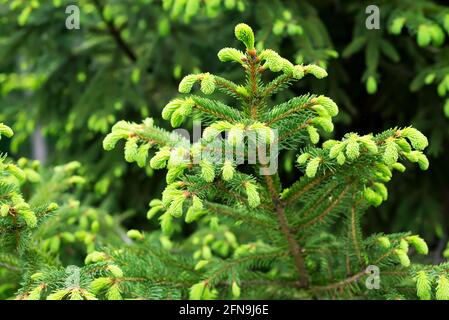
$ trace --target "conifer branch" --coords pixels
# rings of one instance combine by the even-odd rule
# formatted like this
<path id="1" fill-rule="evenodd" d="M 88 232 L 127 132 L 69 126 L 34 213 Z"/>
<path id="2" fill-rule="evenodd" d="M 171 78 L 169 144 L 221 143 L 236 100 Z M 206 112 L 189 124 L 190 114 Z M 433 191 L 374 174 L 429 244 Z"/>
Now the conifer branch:
<path id="1" fill-rule="evenodd" d="M 117 45 L 125 54 L 131 61 L 132 62 L 136 62 L 137 60 L 137 56 L 135 53 L 122 37 L 120 32 L 116 27 L 113 22 L 114 21 L 109 20 L 105 17 L 103 7 L 100 1 L 101 0 L 93 0 L 95 6 L 101 19 L 106 25 L 109 31 L 109 32 L 115 41 Z"/>
<path id="2" fill-rule="evenodd" d="M 282 251 L 276 251 L 272 252 L 265 252 L 261 253 L 251 254 L 238 258 L 233 259 L 228 261 L 224 261 L 223 265 L 217 270 L 214 270 L 211 274 L 206 277 L 204 281 L 206 285 L 212 284 L 218 279 L 226 272 L 231 269 L 243 263 L 250 261 L 260 260 L 267 259 L 272 259 L 278 257 L 286 256 L 287 253 Z"/>
<path id="3" fill-rule="evenodd" d="M 242 94 L 239 90 L 239 86 L 233 82 L 224 78 L 215 75 L 214 77 L 217 87 L 223 92 L 235 97 L 241 98 L 241 99 L 245 100 L 249 97 L 242 95 Z"/>
<path id="4" fill-rule="evenodd" d="M 204 202 L 205 207 L 211 212 L 216 214 L 230 217 L 238 221 L 244 221 L 249 223 L 252 225 L 257 225 L 263 228 L 273 229 L 272 221 L 267 219 L 268 220 L 263 220 L 259 217 L 249 214 L 242 214 L 241 210 L 236 210 L 229 207 L 208 202 Z"/>
<path id="5" fill-rule="evenodd" d="M 309 228 L 317 223 L 321 222 L 327 215 L 331 213 L 334 208 L 339 204 L 346 195 L 352 186 L 352 183 L 348 183 L 340 193 L 336 199 L 332 201 L 326 209 L 318 215 L 306 221 L 301 224 L 300 229 L 301 230 L 308 228 Z"/>
<path id="6" fill-rule="evenodd" d="M 335 283 L 329 285 L 323 286 L 319 286 L 311 287 L 312 292 L 313 291 L 326 291 L 335 290 L 349 285 L 360 280 L 360 278 L 361 278 L 366 275 L 366 271 L 362 271 L 350 277 Z"/>
<path id="7" fill-rule="evenodd" d="M 282 74 L 270 82 L 265 88 L 262 94 L 262 95 L 265 99 L 274 94 L 280 90 L 285 86 L 289 84 L 292 79 L 293 81 L 293 74 Z"/>

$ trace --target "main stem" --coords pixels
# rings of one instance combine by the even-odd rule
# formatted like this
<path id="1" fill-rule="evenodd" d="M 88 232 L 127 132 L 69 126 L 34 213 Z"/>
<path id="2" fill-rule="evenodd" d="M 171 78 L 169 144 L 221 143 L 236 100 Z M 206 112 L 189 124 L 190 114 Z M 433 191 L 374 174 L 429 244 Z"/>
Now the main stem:
<path id="1" fill-rule="evenodd" d="M 267 187 L 272 199 L 273 204 L 274 204 L 281 231 L 286 239 L 288 244 L 289 251 L 293 257 L 295 266 L 297 270 L 299 278 L 299 287 L 307 287 L 309 284 L 309 276 L 302 253 L 302 248 L 296 240 L 288 224 L 287 218 L 285 214 L 285 205 L 281 200 L 272 176 L 266 164 L 268 163 L 265 155 L 259 155 L 263 175 L 264 175 Z M 251 97 L 249 109 L 251 118 L 257 120 L 258 92 L 257 73 L 259 72 L 258 67 L 259 59 L 255 50 L 248 51 L 249 57 L 250 79 L 251 93 Z"/>
<path id="2" fill-rule="evenodd" d="M 249 114 L 252 119 L 256 119 L 258 111 L 257 107 L 258 85 L 257 80 L 258 67 L 259 59 L 255 50 L 248 50 L 247 52 L 249 57 L 248 60 L 250 82 L 250 86 L 251 96 L 249 108 Z"/>
<path id="3" fill-rule="evenodd" d="M 299 283 L 301 287 L 307 287 L 309 283 L 309 277 L 302 254 L 302 249 L 294 238 L 288 225 L 288 222 L 285 215 L 285 209 L 283 205 L 279 201 L 276 205 L 276 210 L 282 233 L 283 233 L 287 241 L 289 246 L 289 250 L 293 257 L 296 269 L 297 269 L 299 277 Z"/>
<path id="4" fill-rule="evenodd" d="M 299 287 L 307 287 L 309 283 L 309 276 L 302 253 L 302 248 L 296 240 L 288 224 L 288 221 L 285 214 L 285 206 L 279 197 L 279 193 L 276 189 L 273 179 L 271 175 L 269 175 L 268 169 L 266 165 L 262 165 L 262 168 L 267 186 L 272 198 L 273 204 L 274 204 L 281 231 L 286 239 L 288 244 L 289 250 L 293 257 L 294 263 L 298 273 L 299 279 Z"/>

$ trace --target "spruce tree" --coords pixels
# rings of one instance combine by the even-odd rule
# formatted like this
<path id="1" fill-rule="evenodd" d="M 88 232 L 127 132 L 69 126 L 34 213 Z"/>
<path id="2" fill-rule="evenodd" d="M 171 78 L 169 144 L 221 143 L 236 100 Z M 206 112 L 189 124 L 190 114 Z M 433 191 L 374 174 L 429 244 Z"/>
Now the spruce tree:
<path id="1" fill-rule="evenodd" d="M 9 7 L 0 5 L 5 33 L 0 36 L 2 107 L 1 121 L 9 122 L 18 133 L 13 141 L 14 154 L 39 121 L 56 146 L 55 155 L 59 162 L 74 158 L 86 163 L 90 180 L 96 183 L 96 195 L 106 195 L 108 207 L 117 207 L 119 196 L 152 197 L 140 191 L 143 185 L 155 185 L 163 170 L 144 184 L 131 183 L 139 169 L 126 164 L 117 150 L 102 155 L 98 143 L 116 117 L 131 120 L 117 124 L 105 147 L 118 137 L 127 139 L 125 159 L 145 168 L 139 179 L 166 165 L 168 170 L 168 186 L 161 200 L 152 200 L 148 217 L 158 216 L 164 233 L 130 230 L 126 237 L 108 214 L 87 204 L 92 192 L 81 203 L 71 195 L 71 186 L 82 182 L 73 163 L 58 167 L 38 183 L 34 161 L 2 159 L 5 181 L 23 191 L 38 226 L 21 225 L 20 234 L 34 241 L 23 241 L 24 246 L 12 246 L 15 235 L 11 214 L 0 218 L 6 226 L 1 236 L 1 250 L 0 297 L 10 296 L 20 287 L 18 298 L 105 298 L 179 298 L 192 297 L 245 298 L 347 297 L 447 299 L 446 263 L 439 266 L 407 265 L 408 242 L 417 254 L 427 252 L 419 237 L 407 233 L 362 237 L 360 222 L 385 220 L 390 230 L 424 230 L 444 239 L 444 195 L 446 190 L 444 144 L 447 139 L 445 119 L 441 115 L 445 97 L 447 49 L 443 39 L 449 10 L 433 1 L 380 1 L 382 20 L 381 30 L 365 30 L 365 3 L 344 2 L 338 11 L 333 2 L 321 3 L 266 1 L 254 9 L 244 1 L 209 1 L 187 6 L 184 0 L 150 4 L 133 2 L 134 6 L 98 1 L 94 11 L 90 2 L 82 2 L 87 24 L 79 33 L 68 33 L 55 24 L 47 27 L 48 16 L 61 19 L 61 1 L 36 4 L 26 2 Z M 228 135 L 226 145 L 249 147 L 248 134 L 269 135 L 278 129 L 281 173 L 273 176 L 274 193 L 258 163 L 242 165 L 229 161 L 191 163 L 177 160 L 173 151 L 196 158 L 198 150 L 182 137 L 162 131 L 148 119 L 141 124 L 131 122 L 146 115 L 145 102 L 155 108 L 171 94 L 174 79 L 197 68 L 224 72 L 226 79 L 205 73 L 195 73 L 182 81 L 182 94 L 197 82 L 203 94 L 172 102 L 163 115 L 177 127 L 191 114 L 209 125 L 198 145 L 206 144 L 221 130 Z M 226 10 L 237 10 L 257 27 L 256 57 L 263 58 L 263 45 L 274 48 L 305 68 L 310 61 L 328 69 L 329 79 L 301 78 L 301 68 L 286 62 L 270 51 L 259 64 L 257 92 L 264 92 L 277 78 L 269 71 L 280 72 L 288 81 L 257 103 L 255 118 L 248 105 L 252 94 L 247 82 L 233 88 L 228 78 L 238 82 L 238 74 L 216 66 L 208 49 L 210 42 L 230 41 L 230 28 L 205 41 L 211 26 L 233 24 L 235 12 Z M 400 183 L 392 180 L 389 188 L 391 201 L 377 207 L 387 196 L 385 185 L 392 169 L 405 170 L 396 161 L 410 160 L 422 168 L 429 166 L 422 152 L 424 138 L 411 127 L 394 128 L 377 135 L 365 135 L 372 130 L 379 130 L 380 126 L 411 124 L 429 134 L 431 143 L 427 153 L 434 157 L 430 174 L 407 173 Z M 314 99 L 323 98 L 320 94 L 299 96 L 290 103 L 306 106 L 267 126 L 272 117 L 292 109 L 287 100 L 297 93 L 299 78 L 316 92 L 327 92 L 342 108 L 337 121 L 355 121 L 348 133 L 330 132 L 335 107 L 329 101 L 308 105 Z M 290 243 L 279 223 L 275 194 L 284 205 L 287 222 L 301 250 L 309 276 L 309 286 L 298 285 L 300 280 Z M 66 290 L 66 265 L 81 264 L 80 257 L 87 253 L 86 266 L 81 269 L 79 289 Z M 220 57 L 247 67 L 251 51 L 223 50 Z M 46 62 L 58 56 L 64 59 L 75 54 L 78 68 L 46 68 Z M 367 289 L 364 280 L 369 278 L 369 264 L 380 267 L 381 289 Z M 353 40 L 342 54 L 346 60 L 333 60 L 337 49 L 347 45 L 339 34 L 354 25 Z M 251 250 L 262 255 L 263 250 L 280 249 L 285 256 L 264 259 L 248 256 Z M 335 12 L 352 17 L 340 31 L 331 29 Z M 366 98 L 352 80 L 360 77 L 372 97 Z M 68 96 L 61 100 L 59 92 L 50 89 L 68 82 Z M 150 33 L 136 20 L 144 15 L 157 32 Z M 30 63 L 17 74 L 15 57 L 20 55 Z M 48 59 L 41 59 L 34 43 L 44 41 Z M 95 46 L 75 50 L 79 39 L 91 39 Z M 52 200 L 61 204 L 60 211 L 43 214 Z M 26 184 L 11 176 L 15 167 L 25 173 Z M 297 198 L 288 198 L 311 182 L 313 186 Z M 145 152 L 155 150 L 158 156 L 148 165 Z M 166 128 L 167 124 L 158 120 L 157 108 L 153 109 L 154 122 Z M 357 61 L 357 51 L 364 48 L 365 61 Z M 339 198 L 340 193 L 355 176 L 355 183 Z M 55 35 L 41 40 L 42 28 Z M 315 218 L 310 229 L 301 230 L 302 225 Z M 333 134 L 344 137 L 339 141 L 327 140 Z M 291 169 L 295 153 L 299 170 Z M 125 14 L 130 22 L 118 28 Z M 302 130 L 292 125 L 309 121 Z M 126 48 L 117 44 L 117 31 Z M 176 41 L 176 55 L 168 54 Z M 20 35 L 14 37 L 18 22 L 21 27 Z M 357 124 L 358 118 L 374 120 Z M 375 264 L 383 252 L 386 259 Z M 341 199 L 326 212 L 333 200 Z M 320 149 L 317 140 L 326 140 Z M 109 42 L 102 32 L 110 32 Z M 370 230 L 381 230 L 371 223 Z M 43 257 L 32 254 L 43 250 Z M 106 240 L 104 232 L 113 230 Z M 215 100 L 206 99 L 213 92 Z M 367 65 L 361 76 L 357 72 Z M 421 186 L 404 188 L 404 184 Z M 89 128 L 82 127 L 89 119 Z"/>
<path id="2" fill-rule="evenodd" d="M 140 124 L 119 121 L 103 142 L 105 150 L 112 150 L 119 140 L 125 139 L 125 159 L 142 167 L 148 164 L 154 169 L 167 168 L 167 185 L 161 199 L 151 200 L 148 219 L 158 215 L 163 234 L 172 235 L 182 226 L 181 218 L 187 223 L 198 222 L 197 229 L 186 242 L 195 249 L 192 255 L 195 267 L 190 269 L 185 265 L 178 265 L 185 270 L 180 278 L 192 281 L 193 285 L 181 285 L 193 299 L 235 297 L 265 298 L 270 297 L 306 298 L 353 297 L 378 298 L 414 298 L 408 279 L 416 279 L 418 298 L 432 298 L 432 282 L 438 281 L 435 298 L 448 298 L 444 266 L 433 267 L 430 274 L 424 266 L 410 265 L 410 245 L 416 253 L 427 254 L 428 248 L 423 239 L 409 233 L 362 235 L 360 224 L 365 210 L 370 206 L 378 206 L 388 199 L 387 183 L 395 171 L 404 172 L 404 162 L 417 163 L 422 170 L 427 170 L 429 163 L 423 151 L 428 145 L 427 138 L 414 127 L 394 128 L 378 134 L 349 132 L 340 140 L 326 140 L 318 147 L 322 133 L 333 131 L 332 117 L 338 114 L 338 107 L 328 96 L 307 94 L 273 105 L 270 97 L 309 74 L 319 79 L 326 77 L 328 72 L 316 65 L 295 65 L 271 49 L 255 49 L 253 31 L 247 24 L 238 24 L 235 29 L 235 37 L 245 45 L 245 51 L 227 47 L 219 51 L 218 58 L 224 62 L 231 62 L 243 68 L 245 81 L 239 84 L 209 73 L 190 74 L 179 83 L 179 91 L 185 95 L 169 102 L 162 112 L 162 117 L 170 122 L 173 127 L 178 127 L 191 115 L 207 123 L 200 140 L 192 143 L 180 134 L 168 132 L 156 126 L 151 118 Z M 254 136 L 262 137 L 265 144 L 277 144 L 280 150 L 294 150 L 298 152 L 297 163 L 304 176 L 290 186 L 283 186 L 278 174 L 270 171 L 265 157 L 258 155 L 256 164 L 241 166 L 235 159 L 250 161 L 250 145 L 256 143 Z M 365 282 L 371 268 L 379 268 L 382 285 L 373 291 Z M 236 100 L 231 106 L 207 97 L 217 91 L 232 97 Z M 146 244 L 145 236 L 132 229 L 133 238 Z M 217 149 L 225 154 L 220 159 L 207 157 Z M 102 278 L 101 288 L 110 286 L 115 280 Z M 198 83 L 202 95 L 189 94 Z M 133 285 L 122 286 L 121 291 L 133 293 Z M 126 252 L 110 259 L 123 259 L 132 253 Z M 129 268 L 124 273 L 138 277 L 136 270 Z M 148 160 L 148 151 L 156 147 L 156 153 Z M 156 278 L 141 280 L 157 283 Z M 276 159 L 277 153 L 268 156 Z M 172 252 L 179 252 L 171 245 Z"/>

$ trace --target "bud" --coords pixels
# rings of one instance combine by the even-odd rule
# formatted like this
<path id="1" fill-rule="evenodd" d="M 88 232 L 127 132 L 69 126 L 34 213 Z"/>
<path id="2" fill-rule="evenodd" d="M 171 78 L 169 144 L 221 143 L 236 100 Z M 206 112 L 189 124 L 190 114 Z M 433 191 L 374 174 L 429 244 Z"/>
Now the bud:
<path id="1" fill-rule="evenodd" d="M 400 132 L 402 136 L 408 138 L 408 139 L 413 147 L 414 148 L 418 150 L 424 150 L 428 145 L 428 141 L 427 137 L 423 135 L 420 131 L 414 128 L 410 127 L 403 129 Z"/>
<path id="2" fill-rule="evenodd" d="M 199 166 L 200 164 L 201 170 L 201 175 L 203 179 L 207 182 L 211 182 L 214 180 L 215 176 L 214 166 L 208 161 L 204 160 L 201 160 Z"/>
<path id="3" fill-rule="evenodd" d="M 310 139 L 313 144 L 317 144 L 319 141 L 320 137 L 316 128 L 312 126 L 308 126 L 307 129 Z"/>
<path id="4" fill-rule="evenodd" d="M 316 158 L 311 159 L 308 164 L 305 172 L 307 177 L 312 178 L 316 176 L 317 171 L 322 159 L 320 157 L 316 157 Z"/>
<path id="5" fill-rule="evenodd" d="M 369 94 L 373 94 L 377 92 L 377 83 L 376 79 L 372 76 L 369 76 L 366 83 L 366 89 Z"/>
<path id="6" fill-rule="evenodd" d="M 83 300 L 83 297 L 81 295 L 79 290 L 77 289 L 72 289 L 70 293 L 70 300 Z"/>
<path id="7" fill-rule="evenodd" d="M 28 227 L 33 228 L 37 226 L 37 220 L 36 216 L 34 212 L 30 210 L 20 210 L 19 213 L 19 215 L 23 217 L 24 220 Z"/>
<path id="8" fill-rule="evenodd" d="M 332 146 L 329 151 L 329 157 L 332 159 L 336 158 L 340 153 L 342 153 L 345 147 L 345 144 L 340 142 L 338 142 Z"/>
<path id="9" fill-rule="evenodd" d="M 154 169 L 161 169 L 165 167 L 166 165 L 167 160 L 170 158 L 170 149 L 167 147 L 165 147 L 160 149 L 150 161 L 150 166 Z"/>
<path id="10" fill-rule="evenodd" d="M 187 211 L 185 218 L 186 223 L 190 223 L 197 220 L 200 217 L 206 212 L 203 210 L 203 206 L 201 201 L 198 197 L 194 196 L 193 203 L 193 204 Z"/>
<path id="11" fill-rule="evenodd" d="M 419 155 L 422 153 L 419 151 L 412 151 L 409 153 L 403 153 L 403 154 L 409 161 L 413 163 L 417 163 L 419 160 Z"/>
<path id="12" fill-rule="evenodd" d="M 426 76 L 424 80 L 424 83 L 428 85 L 432 83 L 435 79 L 436 75 L 433 73 L 431 73 L 427 75 Z"/>
<path id="13" fill-rule="evenodd" d="M 41 285 L 39 285 L 29 292 L 29 294 L 27 298 L 27 300 L 40 300 L 41 293 L 44 287 Z"/>
<path id="14" fill-rule="evenodd" d="M 379 242 L 381 246 L 385 248 L 389 248 L 391 245 L 391 243 L 389 239 L 387 238 L 389 237 L 382 236 L 378 238 L 377 239 L 378 243 Z"/>
<path id="15" fill-rule="evenodd" d="M 119 131 L 121 132 L 112 132 L 110 133 L 104 138 L 103 143 L 103 149 L 107 151 L 113 150 L 119 140 L 124 139 L 128 137 L 128 132 L 123 132 Z"/>
<path id="16" fill-rule="evenodd" d="M 430 300 L 431 298 L 431 282 L 426 272 L 421 270 L 422 271 L 418 271 L 415 277 L 417 292 L 417 296 L 422 300 Z"/>
<path id="17" fill-rule="evenodd" d="M 137 156 L 138 144 L 137 146 L 138 138 L 136 137 L 131 137 L 126 141 L 124 151 L 125 156 L 125 160 L 128 162 L 134 162 Z"/>
<path id="18" fill-rule="evenodd" d="M 100 229 L 100 223 L 96 220 L 94 221 L 93 221 L 91 225 L 91 229 L 92 233 L 98 233 L 98 232 Z"/>
<path id="19" fill-rule="evenodd" d="M 172 201 L 167 211 L 166 212 L 174 217 L 180 217 L 182 214 L 183 204 L 186 198 L 184 194 L 182 194 L 180 195 L 175 197 Z"/>
<path id="20" fill-rule="evenodd" d="M 393 164 L 392 167 L 394 169 L 400 172 L 404 172 L 406 169 L 406 167 L 402 164 L 398 162 L 398 163 Z"/>
<path id="21" fill-rule="evenodd" d="M 111 278 L 107 277 L 101 277 L 93 280 L 90 285 L 91 288 L 94 293 L 98 293 L 99 292 L 105 288 L 112 284 L 113 280 Z"/>
<path id="22" fill-rule="evenodd" d="M 0 139 L 2 135 L 3 135 L 9 138 L 13 136 L 14 133 L 13 132 L 11 128 L 7 126 L 2 123 L 0 123 Z"/>
<path id="23" fill-rule="evenodd" d="M 437 87 L 437 92 L 440 97 L 444 97 L 446 94 L 447 90 L 446 83 L 445 81 L 441 81 Z"/>
<path id="24" fill-rule="evenodd" d="M 32 280 L 37 281 L 41 280 L 44 276 L 44 273 L 40 272 L 39 272 L 32 274 L 30 277 Z"/>
<path id="25" fill-rule="evenodd" d="M 257 190 L 257 186 L 249 181 L 244 184 L 247 195 L 248 202 L 249 206 L 253 208 L 257 207 L 260 203 L 260 199 L 259 194 Z"/>
<path id="26" fill-rule="evenodd" d="M 388 191 L 386 187 L 383 183 L 376 182 L 372 184 L 379 195 L 380 194 L 384 202 L 385 201 L 388 199 Z"/>
<path id="27" fill-rule="evenodd" d="M 215 88 L 215 80 L 213 76 L 208 73 L 207 73 L 203 75 L 201 82 L 201 91 L 205 94 L 211 94 L 214 92 Z"/>
<path id="28" fill-rule="evenodd" d="M 108 300 L 122 300 L 122 298 L 120 288 L 118 284 L 113 284 L 108 290 L 106 296 Z"/>
<path id="29" fill-rule="evenodd" d="M 348 158 L 348 159 L 353 160 L 357 159 L 359 157 L 360 153 L 360 148 L 358 143 L 356 140 L 356 136 L 352 136 L 347 140 L 346 149 L 346 154 Z"/>
<path id="30" fill-rule="evenodd" d="M 82 290 L 82 296 L 87 300 L 98 300 L 93 293 L 90 292 L 86 290 Z"/>
<path id="31" fill-rule="evenodd" d="M 404 17 L 396 17 L 392 22 L 389 29 L 390 33 L 394 34 L 395 35 L 399 35 L 401 32 L 406 20 Z"/>
<path id="32" fill-rule="evenodd" d="M 60 207 L 59 206 L 57 203 L 53 202 L 52 202 L 47 206 L 46 210 L 47 212 L 51 212 L 56 210 Z"/>
<path id="33" fill-rule="evenodd" d="M 360 137 L 359 140 L 362 144 L 368 151 L 368 152 L 372 154 L 376 154 L 378 153 L 378 149 L 377 145 L 374 140 L 373 141 L 372 135 L 367 135 Z"/>
<path id="34" fill-rule="evenodd" d="M 143 240 L 144 238 L 143 234 L 137 230 L 133 229 L 129 230 L 128 229 L 127 236 L 130 238 L 134 240 Z"/>
<path id="35" fill-rule="evenodd" d="M 429 167 L 429 161 L 427 157 L 423 154 L 421 152 L 418 156 L 418 164 L 421 170 L 427 170 Z"/>
<path id="36" fill-rule="evenodd" d="M 416 235 L 412 235 L 414 236 L 409 236 L 405 239 L 416 249 L 417 253 L 422 254 L 428 254 L 428 247 L 426 243 L 423 239 Z"/>
<path id="37" fill-rule="evenodd" d="M 436 299 L 439 300 L 449 300 L 449 281 L 445 275 L 440 275 L 437 282 L 436 293 Z"/>
<path id="38" fill-rule="evenodd" d="M 388 140 L 386 143 L 386 147 L 383 155 L 383 159 L 386 165 L 392 165 L 397 162 L 399 156 L 398 149 L 396 143 L 392 140 Z"/>
<path id="39" fill-rule="evenodd" d="M 5 170 L 11 174 L 13 176 L 20 182 L 24 182 L 26 178 L 24 171 L 15 165 L 11 164 L 9 164 L 5 166 Z"/>
<path id="40" fill-rule="evenodd" d="M 189 299 L 194 300 L 199 300 L 203 298 L 204 294 L 204 293 L 207 289 L 206 285 L 204 281 L 203 281 L 193 285 L 192 286 L 189 291 Z"/>
<path id="41" fill-rule="evenodd" d="M 118 278 L 122 278 L 123 276 L 123 272 L 121 268 L 116 265 L 115 265 L 112 264 L 107 266 L 107 270 L 109 270 L 114 277 Z"/>
<path id="42" fill-rule="evenodd" d="M 372 189 L 368 187 L 364 190 L 363 194 L 365 199 L 372 205 L 376 207 L 380 205 L 382 202 L 382 197 L 378 194 Z"/>
<path id="43" fill-rule="evenodd" d="M 46 300 L 62 300 L 70 291 L 70 289 L 61 289 L 63 290 L 59 290 L 47 296 Z"/>
<path id="44" fill-rule="evenodd" d="M 344 165 L 346 161 L 346 158 L 343 152 L 340 152 L 337 157 L 336 159 L 338 164 L 340 165 Z"/>
<path id="45" fill-rule="evenodd" d="M 292 73 L 293 77 L 298 80 L 304 77 L 304 67 L 300 65 L 295 65 L 293 68 Z"/>
<path id="46" fill-rule="evenodd" d="M 312 123 L 320 126 L 324 131 L 328 132 L 332 132 L 334 128 L 334 126 L 331 120 L 327 118 L 321 117 L 317 117 L 313 119 L 312 118 Z"/>
<path id="47" fill-rule="evenodd" d="M 432 40 L 429 26 L 423 24 L 418 27 L 417 38 L 417 42 L 419 46 L 424 47 L 430 44 L 431 40 Z"/>
<path id="48" fill-rule="evenodd" d="M 411 152 L 412 150 L 410 145 L 405 138 L 400 138 L 395 140 L 396 143 L 402 151 L 407 152 Z"/>
<path id="49" fill-rule="evenodd" d="M 406 267 L 410 266 L 410 260 L 407 254 L 404 250 L 400 249 L 395 249 L 394 253 L 395 253 L 399 260 L 402 266 Z"/>
<path id="50" fill-rule="evenodd" d="M 308 153 L 304 153 L 299 156 L 298 155 L 297 162 L 299 165 L 303 165 L 310 159 L 311 155 Z"/>
<path id="51" fill-rule="evenodd" d="M 307 74 L 309 73 L 315 76 L 316 78 L 321 79 L 328 76 L 326 75 L 328 75 L 326 70 L 322 68 L 317 65 L 312 64 L 304 67 L 304 73 Z"/>
<path id="52" fill-rule="evenodd" d="M 277 19 L 274 23 L 272 28 L 273 34 L 277 35 L 277 36 L 281 35 L 285 27 L 285 22 L 281 20 Z"/>
<path id="53" fill-rule="evenodd" d="M 193 86 L 198 79 L 198 75 L 192 74 L 184 77 L 179 84 L 178 89 L 179 92 L 182 93 L 189 93 L 192 89 Z"/>
<path id="54" fill-rule="evenodd" d="M 310 108 L 313 110 L 321 117 L 325 118 L 329 118 L 331 117 L 327 110 L 324 106 L 317 104 L 315 105 L 314 105 Z"/>
<path id="55" fill-rule="evenodd" d="M 245 87 L 239 85 L 236 89 L 237 93 L 238 93 L 243 96 L 245 97 L 249 97 L 250 95 L 248 91 Z"/>
<path id="56" fill-rule="evenodd" d="M 328 150 L 334 146 L 340 143 L 339 141 L 331 139 L 324 141 L 322 145 L 323 149 Z"/>
<path id="57" fill-rule="evenodd" d="M 222 48 L 218 53 L 218 57 L 220 61 L 224 62 L 231 61 L 239 63 L 242 63 L 242 59 L 246 56 L 241 51 L 234 48 Z"/>
<path id="58" fill-rule="evenodd" d="M 5 217 L 9 214 L 10 206 L 6 204 L 2 204 L 0 207 L 0 215 L 1 217 Z"/>
<path id="59" fill-rule="evenodd" d="M 226 160 L 223 165 L 222 170 L 222 176 L 225 181 L 228 181 L 232 179 L 234 174 L 235 170 L 231 161 L 227 160 Z"/>
<path id="60" fill-rule="evenodd" d="M 252 29 L 247 24 L 241 23 L 235 27 L 235 35 L 238 40 L 244 43 L 248 51 L 249 50 L 254 50 L 254 34 Z"/>
<path id="61" fill-rule="evenodd" d="M 174 111 L 178 109 L 180 107 L 184 100 L 182 99 L 175 99 L 171 101 L 163 108 L 162 113 L 162 118 L 165 120 L 171 119 L 170 118 Z"/>
<path id="62" fill-rule="evenodd" d="M 338 111 L 338 107 L 335 102 L 331 99 L 327 97 L 323 96 L 319 96 L 313 100 L 315 101 L 315 102 L 325 107 L 329 114 L 329 115 L 333 117 L 337 115 L 339 110 Z"/>
<path id="63" fill-rule="evenodd" d="M 436 24 L 432 24 L 429 28 L 429 30 L 432 40 L 433 45 L 437 46 L 437 47 L 442 45 L 444 43 L 445 37 L 444 31 L 440 27 L 440 26 Z"/>
<path id="64" fill-rule="evenodd" d="M 232 295 L 236 298 L 240 297 L 241 291 L 241 290 L 237 282 L 235 281 L 233 281 L 232 284 Z"/>
<path id="65" fill-rule="evenodd" d="M 199 270 L 200 270 L 210 262 L 207 260 L 201 260 L 195 265 L 194 270 L 198 271 Z"/>
<path id="66" fill-rule="evenodd" d="M 261 60 L 265 60 L 265 62 L 264 67 L 269 69 L 273 72 L 277 72 L 281 71 L 284 66 L 285 59 L 282 58 L 278 53 L 273 50 L 269 49 L 264 49 L 266 50 L 263 50 L 259 57 Z"/>
<path id="67" fill-rule="evenodd" d="M 443 20 L 443 25 L 447 33 L 449 34 L 449 14 L 447 13 L 446 13 Z"/>
<path id="68" fill-rule="evenodd" d="M 400 249 L 407 253 L 408 253 L 409 249 L 409 243 L 404 239 L 400 239 L 399 246 Z"/>
<path id="69" fill-rule="evenodd" d="M 147 163 L 148 152 L 151 146 L 149 143 L 144 143 L 146 144 L 142 144 L 138 149 L 135 159 L 136 162 L 139 167 L 144 168 Z"/>
<path id="70" fill-rule="evenodd" d="M 71 243 L 75 242 L 76 238 L 74 237 L 76 236 L 69 232 L 62 232 L 60 235 L 61 239 L 62 239 L 67 243 Z"/>

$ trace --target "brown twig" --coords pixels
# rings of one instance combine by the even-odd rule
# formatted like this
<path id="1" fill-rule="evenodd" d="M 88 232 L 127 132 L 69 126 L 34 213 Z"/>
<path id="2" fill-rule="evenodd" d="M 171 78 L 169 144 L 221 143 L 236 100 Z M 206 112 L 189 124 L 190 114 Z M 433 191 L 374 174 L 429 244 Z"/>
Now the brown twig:
<path id="1" fill-rule="evenodd" d="M 118 30 L 112 21 L 108 19 L 104 16 L 103 7 L 99 0 L 93 0 L 95 6 L 102 20 L 106 25 L 108 29 L 109 32 L 114 39 L 117 45 L 126 55 L 132 62 L 136 62 L 137 60 L 137 56 L 133 50 L 125 41 L 122 37 L 121 34 L 120 30 Z"/>

